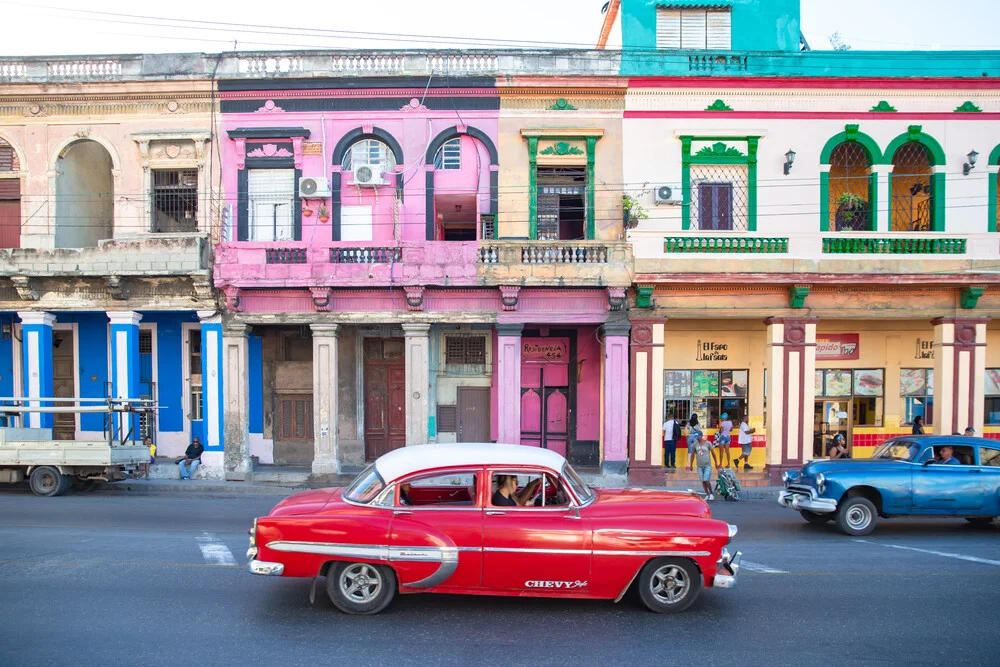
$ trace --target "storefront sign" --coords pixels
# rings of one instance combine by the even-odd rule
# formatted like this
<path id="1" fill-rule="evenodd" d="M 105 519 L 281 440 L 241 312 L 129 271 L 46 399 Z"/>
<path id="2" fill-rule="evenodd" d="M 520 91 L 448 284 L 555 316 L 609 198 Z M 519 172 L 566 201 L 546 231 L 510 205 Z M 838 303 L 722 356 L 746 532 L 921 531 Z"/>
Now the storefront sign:
<path id="1" fill-rule="evenodd" d="M 522 361 L 539 361 L 564 362 L 568 360 L 568 345 L 565 341 L 546 339 L 526 339 L 522 341 Z"/>
<path id="2" fill-rule="evenodd" d="M 916 343 L 915 359 L 934 359 L 933 340 L 928 340 L 917 338 Z"/>
<path id="3" fill-rule="evenodd" d="M 728 361 L 729 357 L 728 352 L 729 345 L 717 342 L 697 340 L 696 361 Z"/>
<path id="4" fill-rule="evenodd" d="M 824 361 L 837 360 L 856 360 L 860 358 L 859 343 L 859 334 L 817 334 L 816 359 Z"/>

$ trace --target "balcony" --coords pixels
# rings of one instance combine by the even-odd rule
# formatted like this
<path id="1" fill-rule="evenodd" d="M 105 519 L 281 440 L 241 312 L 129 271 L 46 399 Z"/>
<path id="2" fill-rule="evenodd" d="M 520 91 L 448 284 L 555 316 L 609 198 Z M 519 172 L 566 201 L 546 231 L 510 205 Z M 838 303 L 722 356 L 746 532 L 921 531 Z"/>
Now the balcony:
<path id="1" fill-rule="evenodd" d="M 625 287 L 632 283 L 632 255 L 630 243 L 623 241 L 484 241 L 479 243 L 477 261 L 481 283 L 491 285 L 560 286 L 565 284 L 580 287 Z"/>

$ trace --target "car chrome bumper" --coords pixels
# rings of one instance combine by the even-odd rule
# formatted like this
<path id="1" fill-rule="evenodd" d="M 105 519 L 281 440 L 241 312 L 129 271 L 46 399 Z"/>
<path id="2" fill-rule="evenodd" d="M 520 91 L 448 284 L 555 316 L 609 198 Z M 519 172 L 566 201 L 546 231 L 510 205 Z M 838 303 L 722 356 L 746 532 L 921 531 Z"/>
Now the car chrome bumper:
<path id="1" fill-rule="evenodd" d="M 832 499 L 819 498 L 813 490 L 807 492 L 803 490 L 786 490 L 779 493 L 778 502 L 781 506 L 791 508 L 797 510 L 807 510 L 816 513 L 831 513 L 837 511 L 837 501 Z"/>
<path id="2" fill-rule="evenodd" d="M 717 564 L 717 573 L 713 580 L 713 586 L 718 588 L 729 589 L 735 586 L 742 556 L 742 552 L 738 551 L 732 557 L 725 548 Z"/>
<path id="3" fill-rule="evenodd" d="M 282 576 L 284 569 L 284 565 L 280 563 L 261 561 L 254 559 L 249 562 L 248 569 L 251 574 L 267 576 Z"/>

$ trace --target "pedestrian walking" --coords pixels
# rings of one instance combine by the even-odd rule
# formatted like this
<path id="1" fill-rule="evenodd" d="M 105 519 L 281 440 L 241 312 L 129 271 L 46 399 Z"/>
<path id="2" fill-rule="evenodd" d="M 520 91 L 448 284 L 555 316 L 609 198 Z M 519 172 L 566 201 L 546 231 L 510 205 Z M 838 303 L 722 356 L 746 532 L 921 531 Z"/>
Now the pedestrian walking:
<path id="1" fill-rule="evenodd" d="M 721 420 L 715 441 L 716 446 L 719 450 L 720 467 L 731 467 L 731 455 L 730 451 L 731 441 L 731 432 L 733 429 L 733 422 L 729 419 L 728 414 L 724 412 L 721 416 Z"/>
<path id="2" fill-rule="evenodd" d="M 664 448 L 664 466 L 667 472 L 674 472 L 676 469 L 676 451 L 677 443 L 682 436 L 680 420 L 676 419 L 675 414 L 671 412 L 668 419 L 663 426 Z"/>
<path id="3" fill-rule="evenodd" d="M 693 470 L 692 463 L 696 462 L 699 475 L 707 501 L 715 500 L 712 492 L 711 481 L 712 464 L 714 456 L 714 444 L 706 439 L 699 427 L 697 414 L 693 414 L 689 422 L 688 439 L 688 461 L 687 470 Z"/>
<path id="4" fill-rule="evenodd" d="M 749 471 L 753 469 L 749 464 L 749 459 L 752 452 L 752 435 L 756 430 L 749 426 L 746 415 L 741 420 L 739 429 L 738 440 L 738 444 L 742 447 L 741 455 L 736 458 L 733 466 L 738 468 L 741 457 L 744 462 L 744 471 Z"/>
<path id="5" fill-rule="evenodd" d="M 918 415 L 919 416 L 914 417 L 912 423 L 912 435 L 924 435 L 924 428 L 923 417 Z"/>

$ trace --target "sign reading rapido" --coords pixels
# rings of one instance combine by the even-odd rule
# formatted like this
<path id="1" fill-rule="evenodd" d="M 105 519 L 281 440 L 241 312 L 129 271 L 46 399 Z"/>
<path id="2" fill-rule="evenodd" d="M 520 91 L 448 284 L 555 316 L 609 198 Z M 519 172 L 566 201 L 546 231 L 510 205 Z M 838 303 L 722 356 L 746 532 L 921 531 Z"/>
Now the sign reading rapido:
<path id="1" fill-rule="evenodd" d="M 816 360 L 856 360 L 860 359 L 859 340 L 859 334 L 817 334 L 816 355 Z"/>

